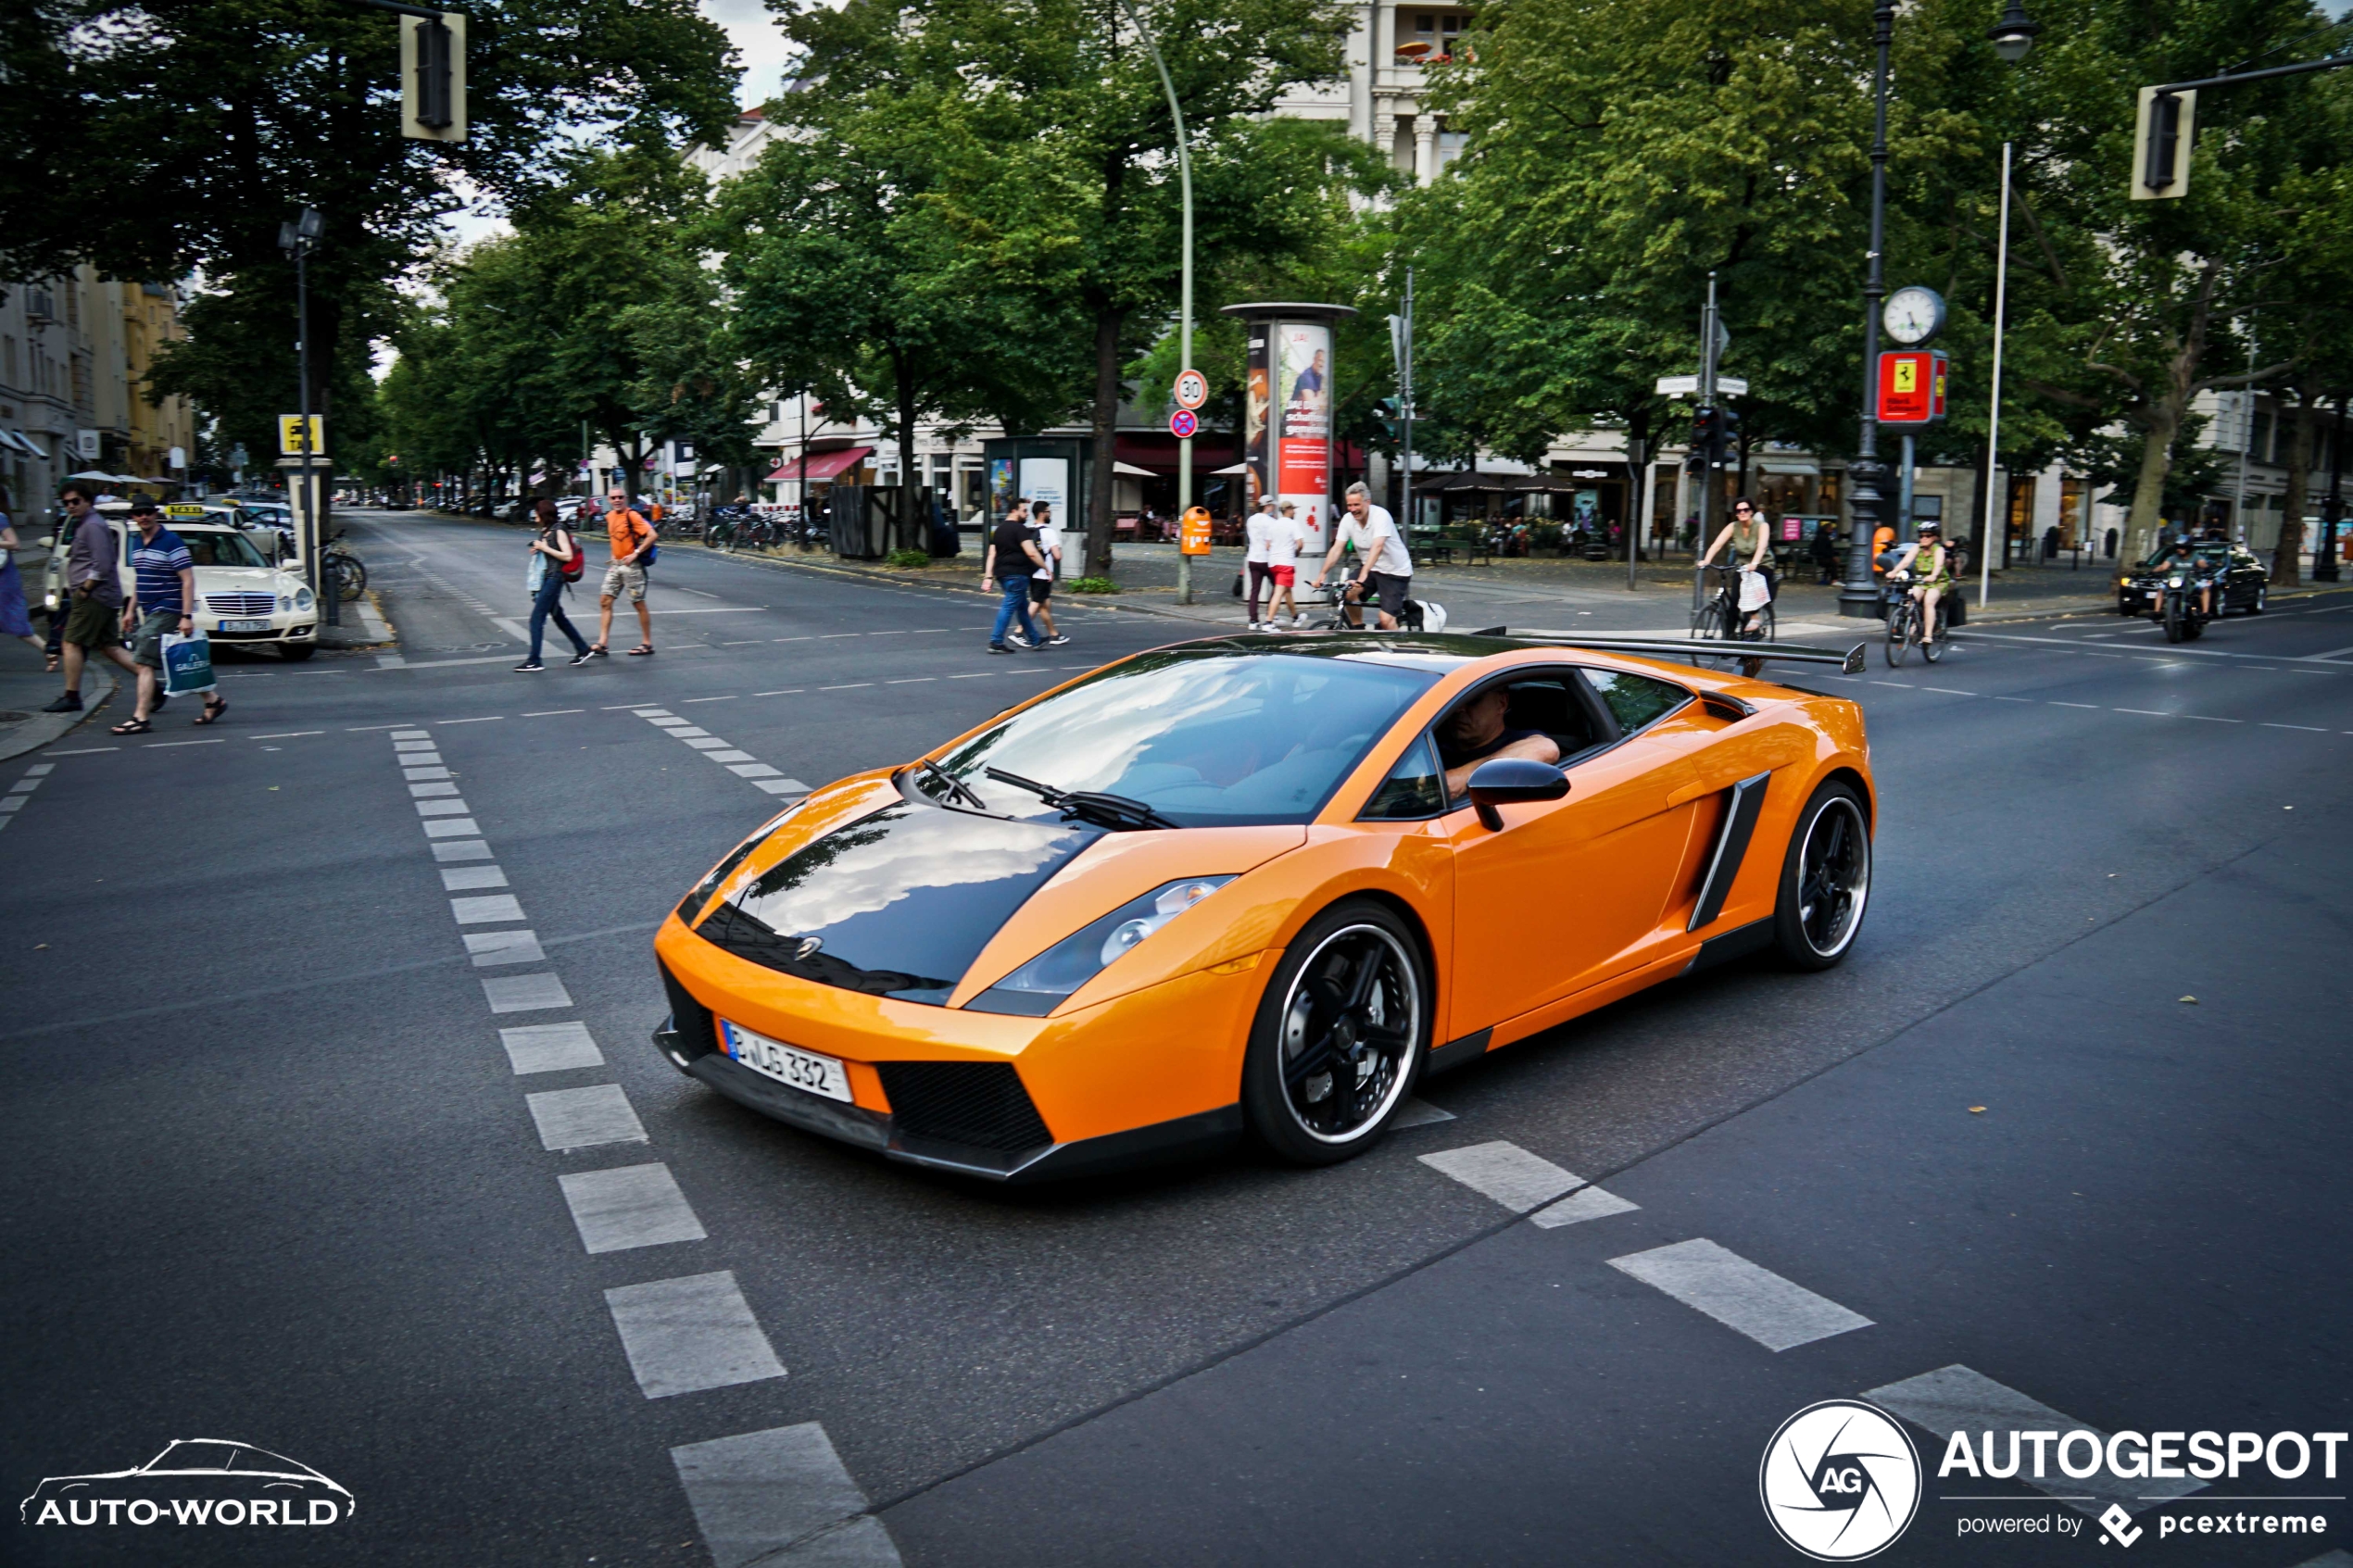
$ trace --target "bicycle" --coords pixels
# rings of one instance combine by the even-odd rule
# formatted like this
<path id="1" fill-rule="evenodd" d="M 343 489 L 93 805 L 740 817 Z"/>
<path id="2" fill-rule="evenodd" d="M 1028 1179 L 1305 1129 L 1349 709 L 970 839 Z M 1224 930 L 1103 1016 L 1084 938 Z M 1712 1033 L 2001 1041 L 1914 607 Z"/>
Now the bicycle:
<path id="1" fill-rule="evenodd" d="M 1690 635 L 1693 641 L 1738 642 L 1772 642 L 1775 638 L 1775 611 L 1770 600 L 1753 611 L 1740 609 L 1737 588 L 1741 571 L 1730 566 L 1703 566 L 1701 573 L 1712 571 L 1722 575 L 1717 591 L 1705 596 L 1691 616 Z M 1753 674 L 1762 667 L 1759 659 L 1744 659 L 1737 660 L 1746 673 Z M 1747 623 L 1753 617 L 1756 624 L 1752 630 Z"/>
<path id="2" fill-rule="evenodd" d="M 329 544 L 321 559 L 322 586 L 329 586 L 342 602 L 352 602 L 361 597 L 367 584 L 367 571 L 362 561 L 344 548 L 339 536 Z"/>
<path id="3" fill-rule="evenodd" d="M 1909 573 L 1891 573 L 1887 577 L 1884 592 L 1887 597 L 1887 639 L 1883 653 L 1888 667 L 1901 667 L 1913 646 L 1919 646 L 1925 660 L 1932 665 L 1942 658 L 1944 639 L 1925 640 L 1923 636 L 1923 612 L 1919 601 L 1913 596 Z"/>

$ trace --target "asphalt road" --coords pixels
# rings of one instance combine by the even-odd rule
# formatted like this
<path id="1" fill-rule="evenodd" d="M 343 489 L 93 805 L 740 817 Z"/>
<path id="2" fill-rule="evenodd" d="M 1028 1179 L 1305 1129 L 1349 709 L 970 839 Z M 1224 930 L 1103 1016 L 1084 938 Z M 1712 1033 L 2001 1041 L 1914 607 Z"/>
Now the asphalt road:
<path id="1" fill-rule="evenodd" d="M 131 1468 L 176 1437 L 231 1437 L 302 1460 L 359 1499 L 334 1530 L 13 1526 L 6 1559 L 43 1562 L 1199 1564 L 1793 1562 L 1757 1503 L 1758 1456 L 1792 1411 L 1957 1366 L 2095 1429 L 2342 1430 L 2348 1424 L 2346 947 L 2353 594 L 2297 600 L 2171 650 L 2143 623 L 2095 618 L 1987 627 L 1941 664 L 1837 680 L 1869 712 L 1883 807 L 1870 917 L 1848 963 L 1814 977 L 1752 961 L 1672 984 L 1434 1083 L 1427 1119 L 1352 1164 L 1306 1174 L 1250 1156 L 1041 1192 L 982 1190 L 834 1147 L 724 1102 L 659 1058 L 649 933 L 685 887 L 796 786 L 900 759 L 1072 671 L 1194 630 L 1152 616 L 1072 606 L 1067 649 L 987 657 L 990 599 L 674 552 L 657 573 L 657 657 L 516 674 L 521 546 L 511 530 L 385 514 L 354 524 L 399 647 L 292 664 L 222 658 L 227 721 L 119 741 L 94 724 L 0 772 L 21 804 L 0 834 L 8 1095 L 0 1107 L 5 1473 L 23 1497 L 43 1476 Z M 2013 1482 L 1938 1483 L 1939 1437 L 1919 1429 L 1930 1494 L 1887 1562 L 2044 1562 L 2095 1549 L 2092 1511 Z M 2141 1538 L 2140 1550 L 2197 1562 L 2304 1563 L 2353 1526 L 2344 1482 L 2315 1474 L 2131 1508 L 2144 1527 L 2259 1496 L 2318 1496 L 2323 1537 Z M 1502 1143 L 1631 1205 L 1549 1226 L 1487 1195 Z M 662 1324 L 688 1317 L 733 1334 L 736 1382 L 664 1393 Z M 438 767 L 493 859 L 443 862 L 420 834 L 410 784 Z M 677 1239 L 590 1252 L 581 1196 L 623 1169 L 639 1220 Z M 1963 1537 L 1970 1514 L 2074 1520 L 2080 1536 Z M 716 762 L 628 711 L 651 701 L 727 743 Z M 497 1013 L 490 986 L 544 973 L 561 1000 Z"/>

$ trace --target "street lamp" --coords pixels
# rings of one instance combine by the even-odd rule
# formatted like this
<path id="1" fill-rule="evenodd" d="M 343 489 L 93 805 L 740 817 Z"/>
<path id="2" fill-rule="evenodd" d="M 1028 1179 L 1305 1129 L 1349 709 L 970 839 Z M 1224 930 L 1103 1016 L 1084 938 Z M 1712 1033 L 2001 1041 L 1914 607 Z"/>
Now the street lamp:
<path id="1" fill-rule="evenodd" d="M 324 218 L 317 209 L 306 206 L 297 220 L 280 225 L 279 246 L 294 258 L 297 274 L 298 482 L 302 488 L 303 504 L 296 514 L 305 575 L 313 593 L 323 605 L 326 624 L 339 625 L 339 594 L 326 584 L 321 569 L 321 543 L 317 492 L 312 489 L 312 451 L 307 292 L 307 258 L 324 235 Z"/>
<path id="2" fill-rule="evenodd" d="M 1884 263 L 1888 85 L 1893 30 L 1897 9 L 1894 0 L 1879 0 L 1874 8 L 1874 137 L 1871 152 L 1871 204 L 1865 303 L 1862 403 L 1856 459 L 1849 465 L 1854 527 L 1845 578 L 1838 599 L 1842 616 L 1877 619 L 1881 609 L 1879 590 L 1873 576 L 1873 543 L 1880 523 L 1880 482 L 1885 468 L 1878 459 L 1876 407 L 1881 302 L 1885 294 Z M 2041 26 L 2027 17 L 2018 0 L 2010 0 L 2003 18 L 1987 34 L 2001 57 L 2015 64 L 2029 53 Z"/>
<path id="3" fill-rule="evenodd" d="M 1122 7 L 1144 42 L 1161 79 L 1172 117 L 1178 157 L 1181 203 L 1181 306 L 1179 370 L 1190 370 L 1193 318 L 1193 209 L 1189 142 L 1177 93 L 1152 34 L 1130 0 L 1121 0 Z M 1191 508 L 1191 437 L 1179 439 L 1178 510 L 1180 519 Z M 1190 558 L 1179 547 L 1177 597 L 1179 604 L 1191 605 Z"/>

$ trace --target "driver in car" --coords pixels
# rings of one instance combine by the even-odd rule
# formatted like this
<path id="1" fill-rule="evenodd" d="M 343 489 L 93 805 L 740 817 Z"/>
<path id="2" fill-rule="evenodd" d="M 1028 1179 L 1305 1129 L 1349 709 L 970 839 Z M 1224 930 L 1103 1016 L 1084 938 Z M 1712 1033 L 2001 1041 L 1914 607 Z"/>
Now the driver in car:
<path id="1" fill-rule="evenodd" d="M 1561 756 L 1558 743 L 1541 731 L 1506 726 L 1509 689 L 1494 686 L 1454 709 L 1438 727 L 1437 739 L 1450 803 L 1466 797 L 1469 775 L 1480 763 L 1498 758 L 1523 758 L 1556 765 Z"/>

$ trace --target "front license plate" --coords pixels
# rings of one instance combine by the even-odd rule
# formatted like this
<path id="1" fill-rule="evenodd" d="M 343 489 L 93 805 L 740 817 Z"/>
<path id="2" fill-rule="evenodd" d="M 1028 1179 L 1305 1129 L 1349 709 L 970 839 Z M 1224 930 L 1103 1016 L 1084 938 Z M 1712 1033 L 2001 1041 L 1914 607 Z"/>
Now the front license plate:
<path id="1" fill-rule="evenodd" d="M 785 1044 L 722 1020 L 722 1028 L 728 1056 L 739 1063 L 780 1082 L 813 1094 L 846 1103 L 853 1101 L 845 1065 L 841 1060 Z"/>
<path id="2" fill-rule="evenodd" d="M 271 625 L 268 620 L 227 620 L 220 622 L 220 630 L 225 633 L 257 633 L 270 631 Z"/>

